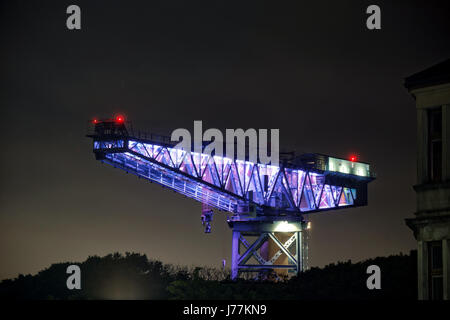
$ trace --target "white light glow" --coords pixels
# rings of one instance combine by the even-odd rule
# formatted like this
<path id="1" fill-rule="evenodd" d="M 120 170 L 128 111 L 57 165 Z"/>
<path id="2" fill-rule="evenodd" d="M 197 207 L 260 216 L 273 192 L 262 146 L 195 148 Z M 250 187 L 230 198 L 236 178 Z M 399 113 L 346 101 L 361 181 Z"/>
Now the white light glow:
<path id="1" fill-rule="evenodd" d="M 357 175 L 361 176 L 365 176 L 365 172 L 364 172 L 363 168 L 359 168 L 357 171 Z"/>
<path id="2" fill-rule="evenodd" d="M 339 170 L 340 172 L 345 173 L 349 173 L 349 168 L 346 166 L 342 164 L 341 163 Z"/>
<path id="3" fill-rule="evenodd" d="M 295 226 L 295 225 L 290 224 L 286 221 L 281 221 L 279 222 L 278 222 L 274 230 L 276 232 L 292 232 L 297 231 L 297 228 Z"/>

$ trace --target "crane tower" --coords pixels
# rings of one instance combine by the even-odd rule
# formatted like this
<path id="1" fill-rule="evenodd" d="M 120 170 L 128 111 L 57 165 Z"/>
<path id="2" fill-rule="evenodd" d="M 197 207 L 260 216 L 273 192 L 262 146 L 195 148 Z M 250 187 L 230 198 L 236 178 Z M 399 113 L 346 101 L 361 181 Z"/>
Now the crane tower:
<path id="1" fill-rule="evenodd" d="M 185 151 L 174 147 L 176 143 L 161 135 L 136 133 L 121 115 L 113 119 L 94 120 L 92 130 L 87 136 L 93 139 L 93 151 L 97 160 L 156 183 L 202 203 L 201 221 L 205 227 L 205 232 L 210 232 L 214 210 L 227 213 L 227 221 L 232 233 L 231 278 L 236 279 L 241 272 L 255 272 L 261 275 L 275 270 L 275 274 L 300 273 L 306 269 L 308 248 L 307 239 L 307 232 L 309 225 L 306 218 L 311 213 L 367 205 L 367 184 L 375 178 L 368 164 L 356 161 L 356 159 L 346 160 L 320 154 L 303 154 L 281 162 L 279 166 L 268 165 L 230 158 Z"/>

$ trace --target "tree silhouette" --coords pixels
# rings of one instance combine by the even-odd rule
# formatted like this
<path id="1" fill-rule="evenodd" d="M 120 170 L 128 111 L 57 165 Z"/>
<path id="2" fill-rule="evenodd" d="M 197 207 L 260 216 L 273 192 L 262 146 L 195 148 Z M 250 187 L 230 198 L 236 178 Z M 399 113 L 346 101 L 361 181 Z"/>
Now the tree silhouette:
<path id="1" fill-rule="evenodd" d="M 400 254 L 387 257 L 380 257 L 356 263 L 350 261 L 327 265 L 323 268 L 313 268 L 296 277 L 281 281 L 259 281 L 242 279 L 232 282 L 229 277 L 229 271 L 205 267 L 194 267 L 190 268 L 165 264 L 160 261 L 148 259 L 146 255 L 127 252 L 123 255 L 118 253 L 110 254 L 103 257 L 91 256 L 81 263 L 68 262 L 55 264 L 33 276 L 20 274 L 16 279 L 3 280 L 0 284 L 0 298 L 5 299 L 155 299 L 264 299 L 272 300 L 291 299 L 317 300 L 322 299 L 342 300 L 347 299 L 404 299 L 413 300 L 417 299 L 417 282 L 416 251 L 412 251 L 409 255 Z M 69 290 L 66 286 L 67 275 L 66 270 L 70 264 L 79 265 L 81 270 L 81 290 Z M 368 290 L 366 284 L 368 276 L 366 272 L 368 265 L 377 264 L 381 270 L 381 290 Z"/>

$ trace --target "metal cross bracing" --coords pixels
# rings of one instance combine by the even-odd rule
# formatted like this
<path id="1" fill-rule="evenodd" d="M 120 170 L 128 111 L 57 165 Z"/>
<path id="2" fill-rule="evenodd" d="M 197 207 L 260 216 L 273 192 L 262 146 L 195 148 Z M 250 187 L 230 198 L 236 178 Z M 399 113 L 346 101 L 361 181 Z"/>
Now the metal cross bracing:
<path id="1" fill-rule="evenodd" d="M 275 233 L 269 232 L 260 234 L 259 238 L 251 246 L 242 234 L 240 234 L 239 239 L 240 243 L 242 243 L 247 250 L 243 255 L 238 258 L 238 262 L 239 266 L 245 266 L 245 264 L 252 255 L 256 258 L 260 265 L 256 267 L 263 268 L 265 266 L 273 266 L 276 260 L 284 253 L 288 256 L 293 263 L 293 266 L 296 267 L 297 261 L 297 257 L 293 258 L 292 254 L 288 251 L 291 246 L 296 240 L 296 234 L 292 235 L 287 241 L 282 244 L 276 237 Z M 257 251 L 266 240 L 271 239 L 281 248 L 269 259 L 271 260 L 265 260 Z M 258 246 L 254 246 L 257 242 Z"/>
<path id="2" fill-rule="evenodd" d="M 304 240 L 307 232 L 305 222 L 299 219 L 296 221 L 290 221 L 288 230 L 284 229 L 285 221 L 276 221 L 254 224 L 248 223 L 248 221 L 239 221 L 231 222 L 231 226 L 233 230 L 232 248 L 231 278 L 236 279 L 241 272 L 257 272 L 258 274 L 270 272 L 270 270 L 283 269 L 293 271 L 298 274 L 306 269 L 305 260 L 305 244 Z M 287 264 L 275 264 L 282 255 L 287 257 Z M 279 239 L 279 234 L 287 235 L 287 239 L 283 241 Z M 252 243 L 249 243 L 246 237 L 257 237 Z M 265 244 L 266 248 L 264 254 L 262 248 Z M 252 257 L 256 263 L 250 263 Z M 246 250 L 241 250 L 241 245 Z"/>

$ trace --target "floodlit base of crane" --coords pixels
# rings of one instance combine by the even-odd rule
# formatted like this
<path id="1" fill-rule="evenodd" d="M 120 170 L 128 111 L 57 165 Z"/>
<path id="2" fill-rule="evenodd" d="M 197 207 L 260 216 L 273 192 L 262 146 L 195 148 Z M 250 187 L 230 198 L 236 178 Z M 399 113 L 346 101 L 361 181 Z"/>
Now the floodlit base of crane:
<path id="1" fill-rule="evenodd" d="M 231 279 L 236 280 L 241 272 L 252 272 L 257 273 L 256 277 L 267 279 L 277 279 L 279 276 L 288 275 L 288 272 L 298 274 L 307 269 L 305 264 L 307 252 L 306 234 L 307 224 L 300 218 L 290 218 L 289 220 L 267 221 L 263 221 L 251 219 L 247 220 L 228 220 L 229 225 L 232 231 Z M 248 241 L 249 237 L 257 238 L 252 243 Z"/>

